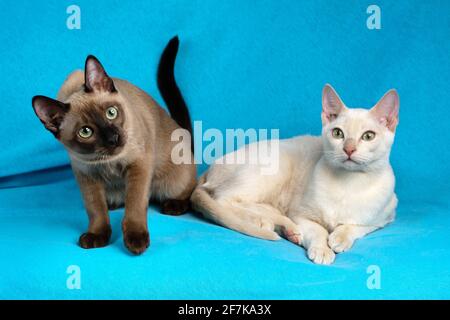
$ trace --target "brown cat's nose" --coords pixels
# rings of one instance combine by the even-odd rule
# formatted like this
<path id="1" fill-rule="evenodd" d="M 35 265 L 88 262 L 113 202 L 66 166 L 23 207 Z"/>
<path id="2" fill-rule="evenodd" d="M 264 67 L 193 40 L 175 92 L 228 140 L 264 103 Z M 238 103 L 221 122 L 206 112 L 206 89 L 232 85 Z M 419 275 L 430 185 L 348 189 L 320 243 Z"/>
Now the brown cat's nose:
<path id="1" fill-rule="evenodd" d="M 117 146 L 119 143 L 119 134 L 115 133 L 113 134 L 108 135 L 107 139 L 106 143 L 107 141 L 108 146 L 112 146 L 110 147 Z"/>
<path id="2" fill-rule="evenodd" d="M 344 152 L 350 157 L 356 150 L 356 147 L 353 145 L 347 145 L 343 147 Z"/>

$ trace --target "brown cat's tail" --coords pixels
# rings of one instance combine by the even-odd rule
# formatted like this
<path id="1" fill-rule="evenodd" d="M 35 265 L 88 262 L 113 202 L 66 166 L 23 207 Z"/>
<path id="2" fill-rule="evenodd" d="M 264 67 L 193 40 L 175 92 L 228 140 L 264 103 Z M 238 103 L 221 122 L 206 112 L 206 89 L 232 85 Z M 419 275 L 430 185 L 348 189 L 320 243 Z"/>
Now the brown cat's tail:
<path id="1" fill-rule="evenodd" d="M 191 135 L 191 149 L 194 153 L 194 146 L 192 125 L 188 109 L 186 104 L 176 83 L 174 75 L 174 67 L 179 45 L 179 40 L 177 35 L 169 41 L 162 54 L 160 60 L 157 73 L 157 85 L 162 97 L 164 100 L 172 117 L 181 128 L 188 130 Z"/>

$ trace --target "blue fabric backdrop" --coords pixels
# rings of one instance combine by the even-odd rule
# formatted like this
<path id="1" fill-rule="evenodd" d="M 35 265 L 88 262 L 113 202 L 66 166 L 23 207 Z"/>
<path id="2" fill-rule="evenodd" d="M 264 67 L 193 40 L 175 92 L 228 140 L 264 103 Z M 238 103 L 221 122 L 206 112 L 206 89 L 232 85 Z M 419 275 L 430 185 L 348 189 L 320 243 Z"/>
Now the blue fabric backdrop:
<path id="1" fill-rule="evenodd" d="M 450 1 L 375 1 L 381 8 L 381 31 L 366 28 L 367 8 L 374 1 L 254 1 L 244 0 L 84 1 L 43 1 L 3 0 L 0 15 L 0 98 L 1 147 L 0 152 L 0 298 L 450 298 L 449 140 L 448 109 L 450 34 Z M 203 121 L 203 128 L 278 128 L 282 138 L 305 133 L 320 134 L 321 89 L 325 83 L 332 83 L 348 106 L 371 106 L 390 88 L 395 87 L 401 96 L 400 121 L 392 154 L 392 162 L 398 179 L 397 190 L 400 201 L 396 223 L 359 241 L 350 252 L 338 255 L 334 265 L 327 267 L 314 265 L 307 260 L 303 250 L 285 241 L 271 242 L 250 238 L 209 223 L 191 214 L 176 218 L 160 215 L 155 207 L 150 209 L 151 247 L 146 254 L 134 258 L 124 250 L 120 228 L 121 210 L 112 213 L 113 233 L 112 244 L 105 248 L 87 251 L 79 248 L 75 242 L 87 226 L 87 218 L 63 148 L 41 125 L 31 109 L 31 96 L 38 94 L 53 96 L 68 73 L 83 66 L 85 57 L 92 52 L 100 59 L 110 75 L 130 80 L 163 103 L 154 83 L 159 53 L 174 34 L 180 35 L 181 45 L 176 67 L 176 76 L 194 119 Z M 69 290 L 66 286 L 68 265 L 79 265 L 82 275 L 81 290 Z M 71 3 L 81 7 L 81 30 L 68 30 L 66 9 Z M 378 265 L 381 271 L 381 290 L 369 290 L 366 285 L 369 265 Z"/>

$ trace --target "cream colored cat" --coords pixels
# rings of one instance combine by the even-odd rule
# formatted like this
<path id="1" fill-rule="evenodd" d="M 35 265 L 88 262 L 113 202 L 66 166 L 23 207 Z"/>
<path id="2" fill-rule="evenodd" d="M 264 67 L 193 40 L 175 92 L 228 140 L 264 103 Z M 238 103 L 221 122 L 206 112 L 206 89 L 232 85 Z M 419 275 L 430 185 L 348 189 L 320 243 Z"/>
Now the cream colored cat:
<path id="1" fill-rule="evenodd" d="M 399 98 L 396 90 L 390 90 L 371 110 L 347 108 L 330 85 L 326 85 L 323 90 L 322 105 L 322 137 L 301 136 L 279 141 L 278 171 L 272 175 L 264 175 L 260 164 L 229 164 L 220 158 L 201 178 L 191 198 L 194 208 L 217 223 L 248 235 L 273 240 L 279 239 L 277 232 L 282 232 L 289 240 L 305 247 L 309 258 L 315 263 L 329 264 L 334 261 L 336 253 L 345 251 L 352 247 L 354 241 L 394 220 L 397 201 L 394 191 L 395 177 L 389 162 L 389 156 L 398 122 Z M 224 157 L 255 154 L 263 141 L 244 147 Z"/>

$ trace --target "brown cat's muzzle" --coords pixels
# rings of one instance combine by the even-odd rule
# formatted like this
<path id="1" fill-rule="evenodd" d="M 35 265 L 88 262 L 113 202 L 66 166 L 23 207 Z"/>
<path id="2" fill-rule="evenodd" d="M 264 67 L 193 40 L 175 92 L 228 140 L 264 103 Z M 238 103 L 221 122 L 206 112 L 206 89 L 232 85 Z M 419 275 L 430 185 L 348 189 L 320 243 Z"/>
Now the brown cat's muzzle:
<path id="1" fill-rule="evenodd" d="M 116 142 L 116 143 L 109 145 L 106 148 L 105 146 L 105 150 L 104 154 L 110 156 L 118 155 L 123 149 L 123 144 L 119 143 L 121 142 Z"/>
<path id="2" fill-rule="evenodd" d="M 122 150 L 125 143 L 125 138 L 123 133 L 117 128 L 113 127 L 108 129 L 103 132 L 103 143 L 104 147 L 109 155 L 113 155 L 117 154 Z"/>
<path id="3" fill-rule="evenodd" d="M 108 135 L 106 139 L 106 143 L 108 147 L 110 147 L 114 148 L 118 146 L 119 146 L 120 142 L 120 135 L 118 133 L 115 133 Z"/>

